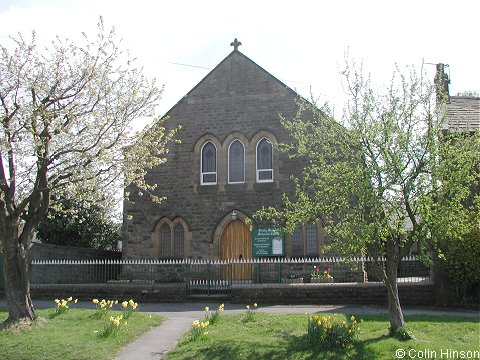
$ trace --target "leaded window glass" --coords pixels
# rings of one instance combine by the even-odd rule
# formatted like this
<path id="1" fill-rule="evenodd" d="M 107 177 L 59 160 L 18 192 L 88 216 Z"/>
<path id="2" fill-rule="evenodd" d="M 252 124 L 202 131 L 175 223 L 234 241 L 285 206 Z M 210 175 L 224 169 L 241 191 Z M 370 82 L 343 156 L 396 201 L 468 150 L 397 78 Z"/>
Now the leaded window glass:
<path id="1" fill-rule="evenodd" d="M 245 180 L 245 164 L 244 159 L 245 157 L 243 144 L 238 140 L 234 140 L 236 141 L 232 142 L 229 148 L 228 160 L 229 162 L 228 174 L 229 178 L 229 183 L 243 183 Z"/>
<path id="2" fill-rule="evenodd" d="M 174 244 L 173 242 L 174 248 L 174 257 L 178 258 L 182 258 L 184 255 L 184 229 L 182 225 L 181 224 L 177 224 L 174 229 Z"/>
<path id="3" fill-rule="evenodd" d="M 292 235 L 292 255 L 293 257 L 297 257 L 304 256 L 304 253 L 303 248 L 304 250 L 303 241 L 303 234 L 302 229 L 297 229 Z"/>
<path id="4" fill-rule="evenodd" d="M 164 224 L 161 229 L 160 251 L 160 257 L 163 258 L 170 257 L 171 255 L 171 231 L 170 227 L 166 224 Z"/>
<path id="5" fill-rule="evenodd" d="M 306 228 L 306 240 L 307 250 L 306 255 L 316 255 L 318 254 L 317 243 L 317 232 L 316 225 L 314 224 L 309 224 Z"/>
<path id="6" fill-rule="evenodd" d="M 273 147 L 271 142 L 268 139 L 264 138 L 258 142 L 257 147 L 257 165 L 256 174 L 257 182 L 273 182 Z"/>
<path id="7" fill-rule="evenodd" d="M 215 145 L 211 142 L 207 142 L 202 148 L 201 155 L 201 184 L 216 184 L 217 182 L 216 154 L 216 149 Z"/>

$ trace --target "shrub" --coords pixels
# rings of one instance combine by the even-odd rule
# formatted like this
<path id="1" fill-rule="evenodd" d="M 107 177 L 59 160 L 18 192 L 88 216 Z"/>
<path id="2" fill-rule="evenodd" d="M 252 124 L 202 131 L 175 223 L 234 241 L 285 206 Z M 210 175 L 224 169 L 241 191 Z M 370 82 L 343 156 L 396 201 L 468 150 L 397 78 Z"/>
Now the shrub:
<path id="1" fill-rule="evenodd" d="M 345 348 L 354 342 L 359 328 L 356 320 L 354 316 L 349 319 L 342 321 L 337 320 L 329 316 L 321 316 L 313 315 L 308 317 L 307 330 L 307 340 L 310 345 L 325 350 L 329 350 L 339 348 Z"/>
<path id="2" fill-rule="evenodd" d="M 457 297 L 456 302 L 462 305 L 477 304 L 477 307 L 480 299 L 480 263 L 478 260 L 480 257 L 480 248 L 479 244 L 480 234 L 480 227 L 476 227 L 471 232 L 460 239 L 455 240 L 445 240 L 440 246 L 441 252 L 443 253 L 442 260 L 443 267 L 448 277 L 456 289 L 457 293 Z"/>

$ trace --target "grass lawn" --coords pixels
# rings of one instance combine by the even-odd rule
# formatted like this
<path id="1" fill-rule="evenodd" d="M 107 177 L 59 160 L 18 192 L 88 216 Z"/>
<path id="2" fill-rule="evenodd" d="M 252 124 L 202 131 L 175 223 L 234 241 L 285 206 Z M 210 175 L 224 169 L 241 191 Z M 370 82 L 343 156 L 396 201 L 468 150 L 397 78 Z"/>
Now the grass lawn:
<path id="1" fill-rule="evenodd" d="M 54 312 L 54 308 L 45 310 L 36 310 L 37 319 L 31 329 L 21 330 L 11 328 L 0 332 L 0 359 L 29 359 L 67 360 L 72 359 L 78 360 L 85 359 L 111 359 L 118 355 L 119 351 L 134 339 L 155 326 L 160 325 L 162 317 L 147 314 L 135 313 L 127 320 L 127 324 L 120 328 L 117 336 L 104 338 L 99 335 L 109 321 L 110 316 L 118 316 L 122 311 L 110 311 L 107 316 L 100 319 L 95 318 L 95 310 L 70 308 L 67 312 L 55 317 L 50 317 Z M 6 309 L 0 309 L 0 322 L 4 321 L 8 316 Z"/>
<path id="2" fill-rule="evenodd" d="M 168 353 L 167 360 L 184 359 L 223 359 L 335 359 L 396 359 L 396 349 L 403 349 L 406 353 L 405 358 L 432 358 L 435 350 L 437 359 L 441 358 L 441 351 L 450 349 L 458 351 L 478 351 L 480 347 L 480 319 L 442 316 L 410 316 L 406 318 L 407 327 L 411 330 L 416 339 L 403 342 L 389 337 L 388 332 L 389 323 L 386 316 L 355 316 L 363 320 L 358 339 L 355 345 L 345 350 L 332 351 L 328 352 L 311 349 L 305 343 L 307 316 L 296 314 L 280 315 L 257 312 L 254 322 L 242 322 L 243 315 L 221 316 L 218 322 L 206 328 L 209 334 L 195 341 L 189 341 L 188 333 L 176 349 Z M 454 358 L 443 355 L 443 358 Z"/>

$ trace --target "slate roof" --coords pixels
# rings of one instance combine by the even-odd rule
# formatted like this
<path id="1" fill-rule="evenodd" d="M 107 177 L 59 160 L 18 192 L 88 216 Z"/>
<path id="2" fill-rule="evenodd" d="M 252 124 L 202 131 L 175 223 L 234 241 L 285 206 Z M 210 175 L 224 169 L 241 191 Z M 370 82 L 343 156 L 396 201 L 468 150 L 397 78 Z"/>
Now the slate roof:
<path id="1" fill-rule="evenodd" d="M 459 131 L 480 131 L 480 97 L 451 96 L 449 101 L 446 106 L 447 114 L 446 112 L 447 120 L 446 128 L 452 131 L 458 130 Z"/>

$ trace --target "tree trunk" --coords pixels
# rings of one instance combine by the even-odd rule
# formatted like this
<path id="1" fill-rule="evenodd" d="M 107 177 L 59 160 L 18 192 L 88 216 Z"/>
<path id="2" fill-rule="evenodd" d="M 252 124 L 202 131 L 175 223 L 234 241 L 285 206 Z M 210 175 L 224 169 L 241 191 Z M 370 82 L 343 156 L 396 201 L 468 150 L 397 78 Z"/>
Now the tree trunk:
<path id="1" fill-rule="evenodd" d="M 34 309 L 30 295 L 30 284 L 28 272 L 29 265 L 27 255 L 28 248 L 21 243 L 19 237 L 19 222 L 17 221 L 15 225 L 10 228 L 11 231 L 7 231 L 3 240 L 5 255 L 4 263 L 5 291 L 8 307 L 9 315 L 5 323 L 10 323 L 25 319 L 32 321 L 35 317 Z"/>
<path id="2" fill-rule="evenodd" d="M 386 254 L 385 252 L 386 258 L 385 267 L 383 270 L 383 280 L 387 289 L 388 301 L 388 314 L 392 331 L 404 327 L 404 319 L 399 297 L 397 281 L 398 277 L 398 270 L 401 259 L 399 243 L 401 239 L 392 237 L 387 239 L 385 246 Z"/>
<path id="3" fill-rule="evenodd" d="M 398 290 L 397 279 L 397 274 L 398 266 L 395 262 L 391 262 L 387 261 L 386 268 L 386 273 L 385 284 L 387 288 L 388 300 L 388 314 L 392 330 L 395 330 L 399 328 L 404 327 L 404 319 L 403 314 L 400 303 Z"/>

